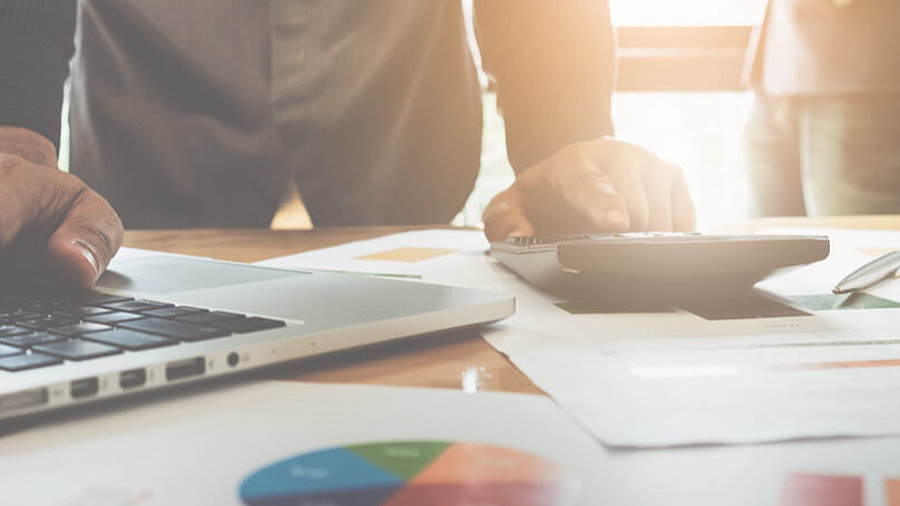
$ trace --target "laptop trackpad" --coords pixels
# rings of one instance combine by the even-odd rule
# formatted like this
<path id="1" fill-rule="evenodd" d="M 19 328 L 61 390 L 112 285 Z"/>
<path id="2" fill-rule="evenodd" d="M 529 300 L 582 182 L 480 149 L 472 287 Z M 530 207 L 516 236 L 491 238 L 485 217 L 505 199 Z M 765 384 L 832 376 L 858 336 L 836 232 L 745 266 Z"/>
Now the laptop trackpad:
<path id="1" fill-rule="evenodd" d="M 249 265 L 224 263 L 211 260 L 161 256 L 115 261 L 97 283 L 97 287 L 153 295 L 160 295 L 214 288 L 306 275 L 307 273 L 266 268 Z"/>

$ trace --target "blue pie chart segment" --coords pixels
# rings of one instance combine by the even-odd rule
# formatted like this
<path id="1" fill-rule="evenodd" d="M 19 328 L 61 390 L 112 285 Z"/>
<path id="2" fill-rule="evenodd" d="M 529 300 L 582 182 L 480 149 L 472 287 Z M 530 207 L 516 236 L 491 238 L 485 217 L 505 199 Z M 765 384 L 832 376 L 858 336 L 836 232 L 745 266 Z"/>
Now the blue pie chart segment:
<path id="1" fill-rule="evenodd" d="M 398 476 L 381 469 L 362 457 L 342 448 L 334 448 L 316 452 L 304 454 L 275 463 L 259 470 L 247 478 L 240 487 L 239 496 L 248 506 L 271 506 L 326 503 L 330 506 L 367 506 L 379 504 L 405 484 Z"/>

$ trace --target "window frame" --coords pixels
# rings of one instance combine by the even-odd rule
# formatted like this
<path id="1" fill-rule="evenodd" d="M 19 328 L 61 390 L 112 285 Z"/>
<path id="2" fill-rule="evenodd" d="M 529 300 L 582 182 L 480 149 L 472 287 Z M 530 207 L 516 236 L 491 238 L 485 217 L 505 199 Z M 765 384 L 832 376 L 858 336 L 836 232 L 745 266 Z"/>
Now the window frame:
<path id="1" fill-rule="evenodd" d="M 753 39 L 754 26 L 746 25 L 730 26 L 617 26 L 618 59 L 617 92 L 659 92 L 664 91 L 683 92 L 741 91 L 747 88 L 742 78 L 748 47 Z"/>

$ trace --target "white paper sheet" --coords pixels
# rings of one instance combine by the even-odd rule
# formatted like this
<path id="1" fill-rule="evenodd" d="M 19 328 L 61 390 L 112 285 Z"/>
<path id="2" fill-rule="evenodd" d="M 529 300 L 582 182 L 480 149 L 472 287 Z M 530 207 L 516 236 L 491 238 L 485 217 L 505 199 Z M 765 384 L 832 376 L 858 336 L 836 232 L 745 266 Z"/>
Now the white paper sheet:
<path id="1" fill-rule="evenodd" d="M 448 390 L 339 385 L 322 385 L 271 381 L 222 388 L 199 395 L 187 393 L 152 401 L 72 415 L 0 438 L 0 473 L 4 478 L 2 504 L 215 505 L 241 504 L 237 488 L 250 474 L 270 464 L 306 452 L 352 444 L 405 440 L 462 442 L 499 446 L 541 457 L 561 467 L 564 476 L 580 490 L 575 504 L 592 505 L 603 503 L 605 475 L 609 465 L 605 452 L 546 397 L 520 394 L 485 393 L 471 394 Z"/>
<path id="2" fill-rule="evenodd" d="M 898 485 L 900 478 L 900 439 L 876 438 L 872 439 L 809 441 L 764 445 L 740 446 L 716 446 L 693 448 L 611 452 L 612 472 L 617 484 L 611 487 L 615 500 L 601 504 L 700 505 L 758 506 L 762 505 L 803 506 L 838 504 L 845 506 L 896 506 L 900 500 Z"/>
<path id="3" fill-rule="evenodd" d="M 110 264 L 110 269 L 114 266 L 116 262 L 138 259 L 162 255 L 168 255 L 170 254 L 157 251 L 135 248 L 125 247 L 121 247 L 117 252 Z"/>
<path id="4" fill-rule="evenodd" d="M 767 229 L 760 232 L 779 234 L 828 234 L 831 243 L 832 253 L 826 261 L 791 273 L 775 280 L 764 282 L 761 286 L 780 293 L 787 290 L 797 293 L 801 290 L 812 291 L 825 288 L 830 289 L 847 274 L 876 257 L 890 250 L 900 250 L 900 231 L 822 229 L 807 229 Z M 866 290 L 867 293 L 900 301 L 900 279 L 886 281 Z"/>
<path id="5" fill-rule="evenodd" d="M 892 343 L 819 347 L 811 346 L 708 350 L 642 352 L 634 351 L 614 354 L 594 369 L 595 385 L 605 385 L 594 392 L 595 402 L 585 402 L 586 396 L 571 399 L 566 405 L 570 411 L 590 425 L 603 441 L 615 446 L 647 447 L 712 442 L 747 443 L 830 436 L 897 434 L 900 423 L 900 406 L 896 401 L 900 386 L 900 340 Z M 586 378 L 592 371 L 583 371 Z"/>
<path id="6" fill-rule="evenodd" d="M 489 393 L 465 394 L 456 391 L 280 382 L 262 382 L 172 395 L 72 414 L 0 437 L 0 472 L 4 478 L 2 503 L 71 506 L 226 505 L 239 503 L 239 485 L 250 474 L 271 463 L 303 453 L 353 443 L 404 440 L 447 440 L 504 446 L 557 462 L 582 484 L 578 505 L 669 505 L 726 504 L 733 506 L 779 505 L 794 474 L 858 481 L 860 498 L 846 505 L 895 506 L 897 502 L 887 502 L 888 484 L 900 478 L 900 438 L 804 442 L 774 445 L 687 448 L 634 451 L 607 451 L 593 441 L 547 399 L 540 396 Z"/>
<path id="7" fill-rule="evenodd" d="M 813 316 L 708 320 L 686 311 L 632 314 L 570 314 L 551 297 L 534 289 L 477 249 L 477 235 L 457 253 L 418 265 L 415 272 L 427 281 L 510 292 L 517 296 L 517 316 L 482 330 L 486 340 L 504 354 L 534 382 L 582 422 L 600 440 L 609 445 L 643 447 L 705 443 L 741 443 L 839 435 L 900 434 L 900 414 L 883 405 L 890 394 L 879 388 L 864 396 L 869 385 L 878 384 L 880 376 L 894 374 L 890 368 L 867 369 L 867 382 L 857 389 L 838 389 L 832 381 L 815 388 L 817 373 L 808 373 L 813 379 L 796 387 L 764 375 L 765 381 L 738 385 L 718 378 L 695 378 L 669 387 L 666 380 L 656 380 L 651 387 L 626 375 L 615 374 L 629 358 L 624 352 L 669 352 L 674 364 L 695 353 L 709 351 L 732 352 L 750 365 L 761 359 L 759 350 L 776 349 L 799 354 L 822 345 L 840 358 L 853 343 L 877 343 L 861 348 L 875 356 L 888 356 L 899 349 L 885 344 L 900 341 L 900 309 L 860 309 L 814 312 Z M 846 239 L 836 240 L 829 260 L 764 281 L 761 286 L 783 296 L 826 294 L 843 275 L 871 258 Z M 306 254 L 287 259 L 280 266 L 319 268 L 324 257 L 340 263 L 345 270 L 369 270 L 372 265 L 351 269 L 358 263 L 333 247 L 314 257 Z M 453 237 L 442 230 L 404 234 L 403 243 L 422 245 L 452 243 Z M 402 241 L 391 235 L 376 242 L 357 243 L 346 250 L 356 255 L 394 247 Z M 857 399 L 867 401 L 873 408 L 861 411 L 855 407 Z M 866 232 L 866 248 L 876 248 L 879 242 Z M 755 395 L 756 404 L 741 404 L 742 395 Z M 681 416 L 685 422 L 674 427 L 668 420 Z M 889 392 L 900 395 L 900 384 L 891 386 Z M 895 234 L 888 232 L 884 242 L 891 245 Z M 680 388 L 685 383 L 697 384 L 689 388 Z M 782 230 L 778 233 L 810 233 Z"/>
<path id="8" fill-rule="evenodd" d="M 424 230 L 390 235 L 374 239 L 348 243 L 343 245 L 265 260 L 257 263 L 261 265 L 282 268 L 300 268 L 381 275 L 414 276 L 422 275 L 423 271 L 445 262 L 453 254 L 484 251 L 487 247 L 487 242 L 482 232 L 462 230 Z M 393 255 L 389 253 L 407 248 L 416 248 L 427 250 L 420 256 L 425 258 L 417 261 L 414 256 L 406 260 L 393 260 L 389 258 L 403 258 L 402 254 Z M 373 259 L 365 257 L 382 254 L 384 259 Z"/>
<path id="9" fill-rule="evenodd" d="M 605 443 L 612 446 L 646 447 L 703 443 L 745 443 L 813 437 L 892 434 L 900 433 L 900 410 L 894 401 L 900 393 L 900 367 L 820 370 L 778 375 L 758 373 L 752 369 L 769 354 L 822 356 L 821 362 L 841 362 L 856 353 L 871 360 L 900 357 L 900 309 L 872 309 L 815 312 L 814 316 L 741 320 L 707 321 L 686 313 L 648 314 L 562 314 L 529 298 L 516 317 L 484 331 L 483 336 Z M 762 283 L 765 287 L 781 295 L 828 293 L 838 279 L 870 258 L 839 242 L 830 260 Z M 626 364 L 640 354 L 651 349 L 667 356 L 669 365 L 676 366 L 705 353 L 704 367 L 711 370 L 736 366 L 750 368 L 747 374 L 640 380 L 622 372 Z M 873 294 L 891 297 L 881 289 Z"/>

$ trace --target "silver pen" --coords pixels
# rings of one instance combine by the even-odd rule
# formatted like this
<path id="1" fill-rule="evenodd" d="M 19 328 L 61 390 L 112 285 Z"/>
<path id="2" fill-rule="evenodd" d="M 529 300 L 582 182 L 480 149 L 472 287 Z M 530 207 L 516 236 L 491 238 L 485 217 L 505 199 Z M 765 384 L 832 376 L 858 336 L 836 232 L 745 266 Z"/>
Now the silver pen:
<path id="1" fill-rule="evenodd" d="M 883 255 L 855 270 L 839 281 L 832 291 L 837 294 L 858 291 L 871 286 L 894 276 L 900 267 L 900 251 L 895 251 Z"/>

